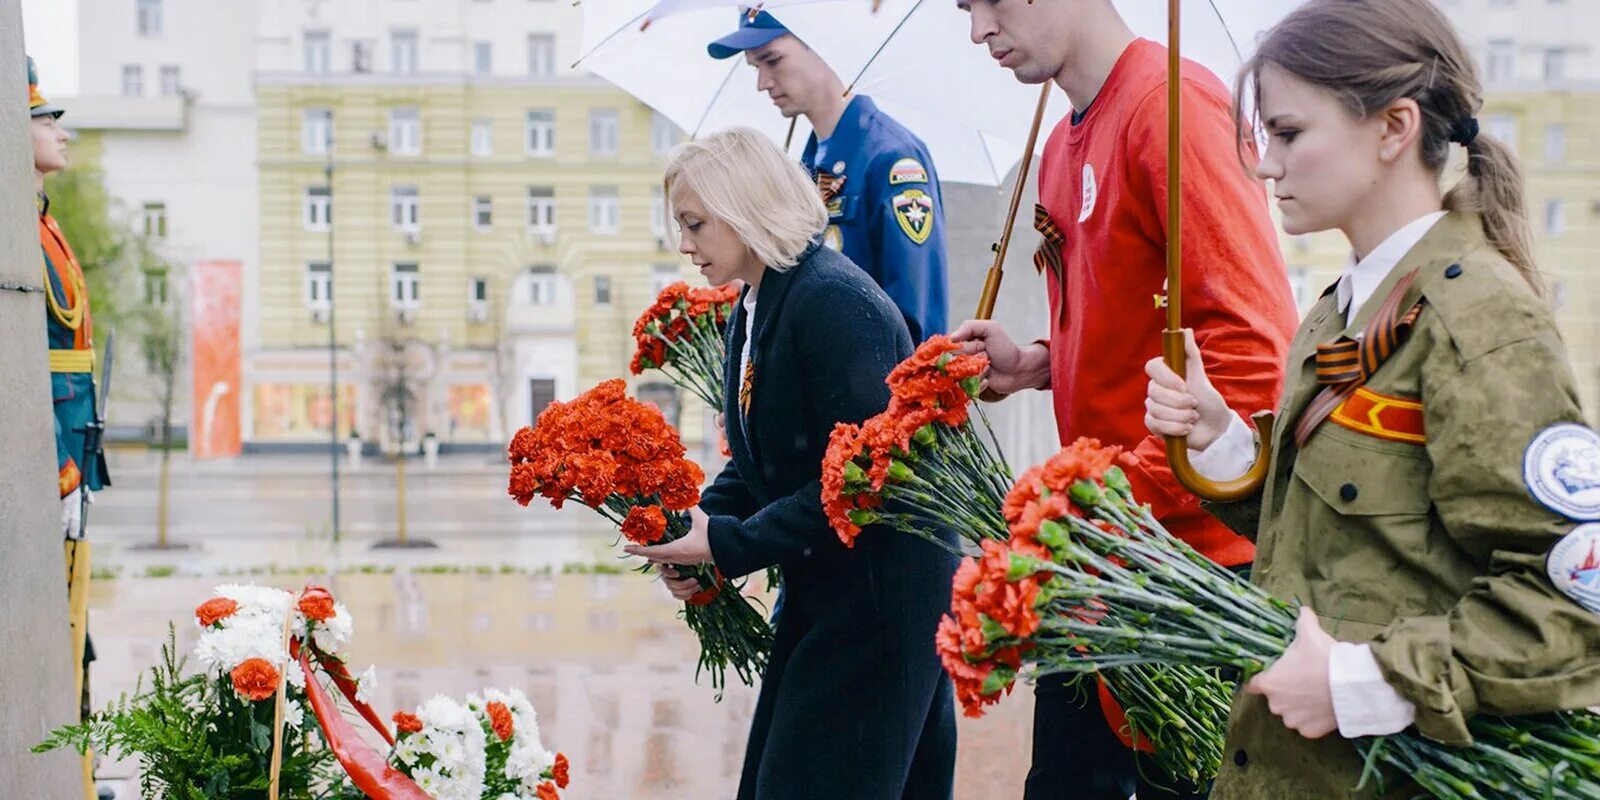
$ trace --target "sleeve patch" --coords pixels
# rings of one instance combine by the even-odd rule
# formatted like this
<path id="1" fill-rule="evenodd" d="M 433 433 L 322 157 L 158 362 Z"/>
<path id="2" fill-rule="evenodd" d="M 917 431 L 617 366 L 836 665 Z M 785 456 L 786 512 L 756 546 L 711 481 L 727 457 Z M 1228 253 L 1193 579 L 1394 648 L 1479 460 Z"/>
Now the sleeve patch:
<path id="1" fill-rule="evenodd" d="M 1589 611 L 1600 614 L 1600 524 L 1590 523 L 1579 526 L 1566 535 L 1552 548 L 1547 559 L 1547 574 L 1553 586 Z"/>
<path id="2" fill-rule="evenodd" d="M 917 159 L 908 157 L 900 159 L 893 164 L 889 172 L 889 182 L 891 186 L 910 183 L 929 183 L 927 170 Z"/>
<path id="3" fill-rule="evenodd" d="M 1524 480 L 1531 495 L 1545 507 L 1572 520 L 1586 522 L 1600 520 L 1600 436 L 1586 426 L 1573 423 L 1561 423 L 1546 428 L 1534 437 L 1526 451 L 1524 459 Z"/>
<path id="4" fill-rule="evenodd" d="M 904 234 L 914 243 L 920 245 L 927 241 L 934 228 L 934 207 L 932 197 L 919 189 L 907 189 L 895 196 L 891 200 L 895 218 Z"/>

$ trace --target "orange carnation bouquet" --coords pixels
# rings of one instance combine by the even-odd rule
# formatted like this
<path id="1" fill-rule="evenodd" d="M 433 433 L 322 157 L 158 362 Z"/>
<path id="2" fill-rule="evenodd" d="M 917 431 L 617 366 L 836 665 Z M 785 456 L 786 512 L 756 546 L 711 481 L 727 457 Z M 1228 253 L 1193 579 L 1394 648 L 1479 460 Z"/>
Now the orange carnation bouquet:
<path id="1" fill-rule="evenodd" d="M 653 304 L 640 315 L 633 328 L 636 349 L 630 364 L 630 373 L 637 375 L 652 369 L 661 371 L 676 385 L 693 394 L 718 411 L 722 411 L 725 394 L 723 371 L 727 322 L 739 293 L 738 285 L 704 288 L 691 288 L 683 282 L 676 282 L 662 290 Z"/>
<path id="2" fill-rule="evenodd" d="M 956 354 L 959 346 L 944 336 L 933 336 L 892 371 L 887 381 L 892 393 L 889 408 L 860 425 L 836 424 L 822 465 L 822 501 L 831 526 L 847 546 L 853 546 L 864 526 L 880 523 L 948 547 L 933 531 L 951 529 L 974 543 L 1008 538 L 1000 506 L 1012 479 L 986 417 L 972 401 L 978 395 L 979 377 L 987 365 L 986 356 Z"/>
<path id="3" fill-rule="evenodd" d="M 537 496 L 559 509 L 567 500 L 577 500 L 613 522 L 630 542 L 645 545 L 677 540 L 690 530 L 687 510 L 698 504 L 704 475 L 700 467 L 684 457 L 685 449 L 677 432 L 655 406 L 627 397 L 623 380 L 609 380 L 566 403 L 551 403 L 532 426 L 518 430 L 509 447 L 509 494 L 525 507 Z M 703 589 L 687 601 L 683 616 L 702 644 L 699 667 L 710 672 L 714 687 L 723 688 L 726 670 L 731 667 L 747 685 L 762 673 L 771 643 L 771 628 L 741 591 L 743 585 L 729 580 L 709 566 L 679 568 L 685 575 L 697 578 Z"/>

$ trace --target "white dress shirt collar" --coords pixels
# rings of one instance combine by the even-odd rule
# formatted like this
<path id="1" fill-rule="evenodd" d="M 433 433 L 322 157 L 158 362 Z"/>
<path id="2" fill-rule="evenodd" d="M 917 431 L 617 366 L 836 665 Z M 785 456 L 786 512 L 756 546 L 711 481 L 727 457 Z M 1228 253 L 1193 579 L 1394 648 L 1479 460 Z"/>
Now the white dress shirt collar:
<path id="1" fill-rule="evenodd" d="M 1354 317 L 1398 264 L 1447 212 L 1439 211 L 1423 215 L 1397 230 L 1358 262 L 1352 257 L 1352 262 L 1340 277 L 1336 289 L 1338 308 L 1348 321 Z"/>

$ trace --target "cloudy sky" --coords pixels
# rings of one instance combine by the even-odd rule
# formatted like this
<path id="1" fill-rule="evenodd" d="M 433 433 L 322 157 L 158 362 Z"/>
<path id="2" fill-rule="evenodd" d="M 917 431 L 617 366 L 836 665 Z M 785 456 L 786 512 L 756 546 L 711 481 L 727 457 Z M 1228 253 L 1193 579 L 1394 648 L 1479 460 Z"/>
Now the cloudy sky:
<path id="1" fill-rule="evenodd" d="M 21 0 L 26 50 L 34 59 L 40 73 L 41 91 L 47 98 L 75 96 L 78 92 L 79 70 L 77 51 L 77 0 Z"/>

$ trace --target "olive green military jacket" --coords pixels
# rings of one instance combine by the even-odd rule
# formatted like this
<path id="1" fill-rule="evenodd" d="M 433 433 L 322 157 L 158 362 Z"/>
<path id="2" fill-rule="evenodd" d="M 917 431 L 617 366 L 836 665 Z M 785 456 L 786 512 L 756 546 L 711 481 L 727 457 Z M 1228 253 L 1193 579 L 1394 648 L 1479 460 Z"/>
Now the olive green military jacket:
<path id="1" fill-rule="evenodd" d="M 1534 501 L 1523 481 L 1523 460 L 1530 442 L 1549 425 L 1582 420 L 1573 380 L 1551 313 L 1514 268 L 1485 243 L 1477 217 L 1450 212 L 1404 258 L 1347 326 L 1330 291 L 1311 308 L 1291 347 L 1271 470 L 1262 492 L 1243 502 L 1210 506 L 1217 517 L 1258 544 L 1253 581 L 1279 598 L 1310 605 L 1335 639 L 1370 644 L 1385 679 L 1416 708 L 1416 730 L 1443 743 L 1466 744 L 1466 719 L 1481 712 L 1511 715 L 1600 705 L 1600 618 L 1554 588 L 1545 576 L 1545 555 L 1575 524 Z M 1401 308 L 1422 296 L 1427 302 L 1408 339 L 1365 385 L 1375 392 L 1422 402 L 1426 444 L 1388 440 L 1325 421 L 1297 452 L 1293 425 L 1316 393 L 1315 345 L 1358 334 L 1405 274 L 1421 269 Z M 1336 733 L 1312 742 L 1285 727 L 1260 696 L 1238 693 L 1213 800 L 1376 797 L 1377 792 L 1354 792 L 1362 767 L 1355 748 Z M 1402 775 L 1385 774 L 1386 797 L 1415 797 L 1420 789 Z"/>

